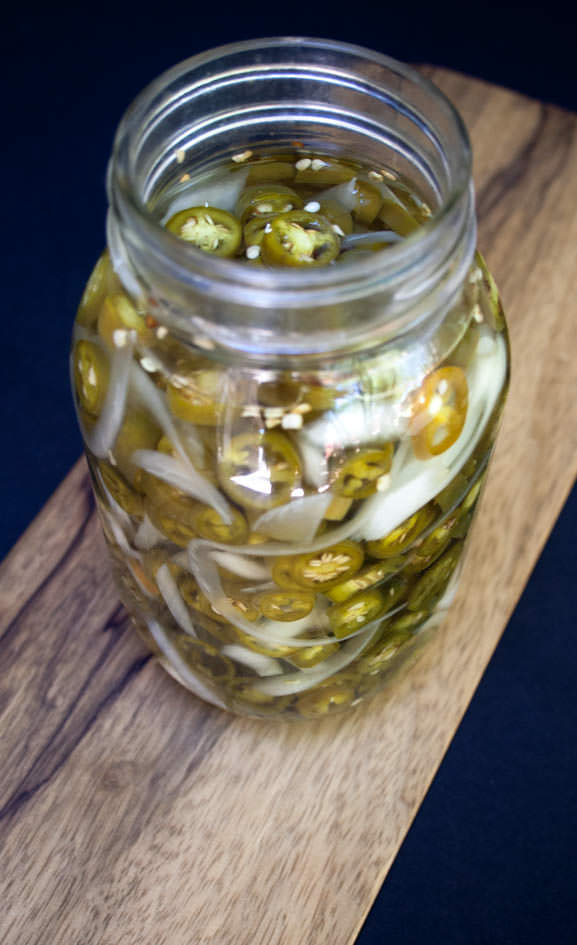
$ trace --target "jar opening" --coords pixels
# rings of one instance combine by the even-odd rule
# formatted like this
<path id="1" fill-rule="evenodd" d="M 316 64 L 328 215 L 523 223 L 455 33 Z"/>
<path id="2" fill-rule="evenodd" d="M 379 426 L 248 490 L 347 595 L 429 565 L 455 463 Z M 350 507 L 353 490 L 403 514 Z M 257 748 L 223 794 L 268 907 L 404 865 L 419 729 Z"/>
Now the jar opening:
<path id="1" fill-rule="evenodd" d="M 236 325 L 257 333 L 259 345 L 265 337 L 311 333 L 310 309 L 351 302 L 351 330 L 366 329 L 377 316 L 374 303 L 366 306 L 360 315 L 355 304 L 380 297 L 378 318 L 398 327 L 398 319 L 430 283 L 440 283 L 455 270 L 455 258 L 465 253 L 470 263 L 474 240 L 474 217 L 471 187 L 471 151 L 466 130 L 455 108 L 433 84 L 409 67 L 376 52 L 334 41 L 292 37 L 244 42 L 211 50 L 177 65 L 146 88 L 127 111 L 117 132 L 109 173 L 111 242 L 124 254 L 137 279 L 176 308 L 192 293 L 210 321 L 210 307 L 225 301 L 228 312 L 237 309 Z M 364 158 L 387 166 L 416 181 L 435 211 L 430 221 L 393 248 L 342 267 L 273 270 L 248 266 L 202 252 L 174 237 L 162 227 L 154 207 L 160 195 L 186 166 L 207 168 L 248 148 L 267 146 L 272 152 L 296 139 L 308 149 Z"/>

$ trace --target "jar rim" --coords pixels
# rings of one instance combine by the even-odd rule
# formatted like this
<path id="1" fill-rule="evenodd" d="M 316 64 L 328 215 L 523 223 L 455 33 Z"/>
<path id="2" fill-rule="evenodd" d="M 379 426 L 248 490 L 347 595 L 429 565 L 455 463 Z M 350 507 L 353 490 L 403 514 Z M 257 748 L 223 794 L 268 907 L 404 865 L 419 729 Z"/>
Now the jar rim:
<path id="1" fill-rule="evenodd" d="M 293 36 L 281 36 L 246 40 L 206 50 L 171 67 L 146 86 L 135 98 L 122 117 L 115 138 L 108 179 L 111 199 L 126 227 L 138 228 L 139 236 L 148 251 L 169 261 L 172 275 L 186 282 L 201 279 L 205 287 L 211 282 L 215 294 L 222 298 L 239 300 L 255 307 L 298 307 L 323 304 L 361 297 L 383 289 L 403 275 L 407 278 L 434 247 L 447 223 L 470 192 L 472 157 L 469 135 L 460 114 L 447 96 L 432 82 L 411 66 L 386 55 L 364 47 L 335 40 Z M 418 86 L 445 115 L 455 131 L 460 150 L 456 179 L 432 217 L 409 236 L 377 255 L 379 259 L 363 258 L 348 262 L 347 266 L 337 267 L 267 269 L 240 265 L 238 260 L 223 259 L 200 250 L 165 230 L 148 208 L 134 185 L 132 172 L 135 154 L 135 133 L 157 96 L 172 83 L 208 64 L 222 62 L 238 53 L 249 53 L 274 46 L 283 49 L 300 48 L 352 55 L 382 70 L 381 87 L 387 70 Z M 371 84 L 378 87 L 378 76 L 371 75 Z M 207 81 L 216 80 L 219 73 L 213 73 Z"/>

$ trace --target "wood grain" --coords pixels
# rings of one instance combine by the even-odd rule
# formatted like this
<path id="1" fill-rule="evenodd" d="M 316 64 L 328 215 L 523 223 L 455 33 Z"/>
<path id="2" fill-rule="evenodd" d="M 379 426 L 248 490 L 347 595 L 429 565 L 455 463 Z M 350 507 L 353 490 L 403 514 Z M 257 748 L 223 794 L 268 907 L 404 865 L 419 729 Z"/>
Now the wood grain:
<path id="1" fill-rule="evenodd" d="M 116 598 L 81 460 L 0 569 L 0 631 L 2 746 L 0 777 L 1 886 L 0 941 L 5 945 L 309 945 L 344 945 L 353 941 L 451 739 L 572 484 L 577 470 L 577 313 L 573 286 L 577 237 L 577 117 L 503 90 L 450 73 L 428 70 L 459 106 L 471 131 L 475 149 L 481 246 L 499 283 L 509 313 L 513 350 L 513 380 L 503 429 L 458 596 L 451 617 L 419 660 L 392 691 L 341 719 L 292 726 L 236 719 L 200 702 L 176 685 L 154 662 L 131 631 Z"/>

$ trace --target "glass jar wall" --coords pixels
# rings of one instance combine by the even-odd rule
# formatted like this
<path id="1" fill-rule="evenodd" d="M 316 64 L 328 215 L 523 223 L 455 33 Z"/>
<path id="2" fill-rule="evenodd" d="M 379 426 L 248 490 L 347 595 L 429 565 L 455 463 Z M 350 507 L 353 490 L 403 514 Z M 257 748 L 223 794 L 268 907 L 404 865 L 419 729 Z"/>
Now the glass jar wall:
<path id="1" fill-rule="evenodd" d="M 123 602 L 164 667 L 184 685 L 209 701 L 242 714 L 307 719 L 342 710 L 381 688 L 442 620 L 455 592 L 467 535 L 478 502 L 505 397 L 508 378 L 508 340 L 497 288 L 476 250 L 469 144 L 459 116 L 437 90 L 410 69 L 369 51 L 331 42 L 284 39 L 239 44 L 202 55 L 173 69 L 141 94 L 119 127 L 109 173 L 108 247 L 90 278 L 75 321 L 72 351 L 73 387 L 97 502 Z"/>

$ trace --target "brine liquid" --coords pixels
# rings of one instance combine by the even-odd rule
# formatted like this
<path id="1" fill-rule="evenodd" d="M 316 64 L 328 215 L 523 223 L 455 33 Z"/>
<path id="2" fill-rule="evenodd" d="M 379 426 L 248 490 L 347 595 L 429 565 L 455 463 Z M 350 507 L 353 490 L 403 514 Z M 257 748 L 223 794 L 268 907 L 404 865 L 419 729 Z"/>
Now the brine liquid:
<path id="1" fill-rule="evenodd" d="M 481 490 L 506 391 L 509 347 L 497 290 L 480 257 L 476 258 L 460 299 L 428 344 L 398 343 L 312 371 L 222 364 L 214 353 L 174 338 L 155 312 L 125 291 L 105 254 L 91 277 L 77 316 L 72 356 L 76 402 L 99 508 L 123 600 L 150 646 L 174 677 L 203 698 L 234 711 L 258 716 L 315 717 L 340 711 L 379 689 L 441 619 L 453 596 L 465 542 Z M 298 212 L 322 217 L 322 226 L 338 227 L 339 253 L 327 265 L 341 265 L 355 252 L 377 254 L 388 248 L 346 239 L 355 235 L 388 232 L 403 240 L 431 214 L 421 197 L 390 171 L 301 152 L 241 158 L 202 180 L 185 178 L 151 208 L 163 224 L 192 207 L 212 207 L 234 217 L 242 233 L 233 257 L 257 265 L 270 265 L 249 247 L 276 215 L 295 213 L 287 188 L 297 195 Z M 294 243 L 281 237 L 279 253 L 293 252 Z"/>

